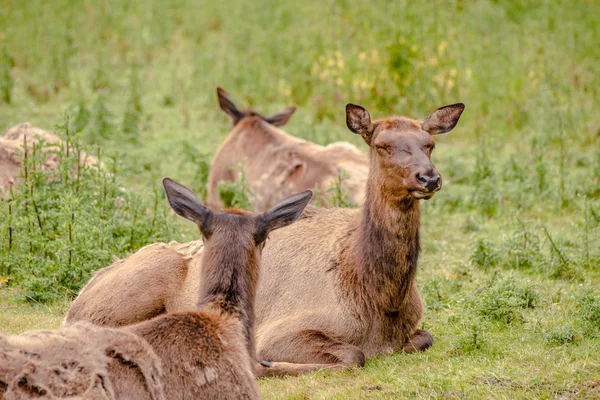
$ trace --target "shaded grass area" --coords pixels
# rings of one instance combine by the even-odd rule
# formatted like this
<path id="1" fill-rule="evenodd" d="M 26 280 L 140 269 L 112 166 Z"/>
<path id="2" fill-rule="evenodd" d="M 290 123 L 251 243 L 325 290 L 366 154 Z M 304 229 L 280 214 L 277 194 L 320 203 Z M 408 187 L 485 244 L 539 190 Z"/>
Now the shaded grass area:
<path id="1" fill-rule="evenodd" d="M 350 141 L 366 151 L 363 141 L 345 128 L 344 105 L 348 102 L 364 105 L 376 119 L 397 113 L 420 119 L 439 106 L 460 101 L 468 106 L 455 131 L 438 138 L 432 160 L 444 178 L 444 189 L 422 205 L 422 252 L 418 282 L 427 306 L 422 325 L 434 335 L 435 345 L 425 353 L 414 355 L 396 354 L 370 359 L 364 369 L 261 381 L 262 394 L 266 399 L 375 398 L 532 398 L 591 399 L 600 397 L 600 124 L 597 65 L 600 58 L 600 3 L 592 1 L 516 1 L 378 2 L 341 0 L 317 2 L 232 1 L 227 5 L 206 1 L 34 1 L 10 1 L 0 14 L 0 126 L 7 127 L 27 120 L 48 129 L 69 113 L 72 134 L 107 157 L 117 155 L 123 187 L 149 200 L 141 210 L 149 218 L 156 214 L 155 199 L 162 214 L 168 209 L 159 182 L 167 174 L 203 193 L 208 161 L 229 130 L 229 121 L 218 108 L 214 88 L 222 85 L 242 107 L 251 106 L 268 115 L 294 103 L 300 107 L 285 129 L 294 135 L 323 144 L 338 140 Z M 0 288 L 0 333 L 17 333 L 30 328 L 57 328 L 69 304 L 66 299 L 47 305 L 28 306 L 13 300 L 18 288 Z M 172 239 L 189 240 L 199 237 L 194 227 L 171 217 L 177 228 Z"/>

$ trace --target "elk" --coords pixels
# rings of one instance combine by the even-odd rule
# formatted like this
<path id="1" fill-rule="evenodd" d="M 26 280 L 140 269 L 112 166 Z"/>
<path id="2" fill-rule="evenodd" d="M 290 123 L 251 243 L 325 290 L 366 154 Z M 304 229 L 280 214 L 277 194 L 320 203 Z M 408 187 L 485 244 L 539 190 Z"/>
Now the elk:
<path id="1" fill-rule="evenodd" d="M 253 196 L 252 203 L 257 210 L 264 211 L 287 195 L 303 190 L 316 188 L 323 194 L 338 179 L 343 170 L 349 176 L 342 181 L 342 191 L 348 195 L 348 200 L 357 205 L 363 204 L 364 196 L 364 188 L 368 173 L 368 161 L 365 155 L 350 143 L 336 142 L 324 147 L 292 136 L 277 128 L 283 126 L 295 111 L 295 107 L 290 107 L 279 113 L 267 118 L 252 110 L 240 111 L 236 106 L 227 92 L 217 87 L 217 94 L 221 109 L 232 118 L 233 126 L 232 130 L 216 152 L 211 165 L 208 181 L 207 203 L 209 207 L 218 208 L 223 206 L 218 194 L 217 187 L 220 181 L 233 181 L 238 178 L 240 167 L 246 176 Z"/>
<path id="2" fill-rule="evenodd" d="M 346 105 L 346 122 L 350 131 L 361 136 L 369 148 L 370 170 L 367 182 L 365 202 L 361 210 L 329 209 L 312 209 L 294 226 L 273 235 L 263 254 L 263 270 L 259 283 L 256 307 L 257 317 L 257 351 L 260 359 L 276 362 L 262 363 L 268 367 L 260 372 L 264 375 L 296 374 L 317 368 L 342 368 L 353 365 L 362 366 L 366 359 L 382 354 L 390 354 L 401 349 L 408 353 L 426 349 L 433 344 L 432 335 L 418 327 L 423 311 L 422 299 L 415 283 L 419 252 L 420 200 L 429 199 L 441 188 L 442 180 L 430 159 L 435 143 L 433 136 L 449 132 L 455 127 L 464 109 L 463 103 L 438 108 L 422 121 L 401 117 L 394 117 L 373 121 L 368 111 L 358 105 Z"/>
<path id="3" fill-rule="evenodd" d="M 169 371 L 165 376 L 165 393 L 168 398 L 254 399 L 260 397 L 254 375 L 256 355 L 254 329 L 254 304 L 259 273 L 259 265 L 262 248 L 269 234 L 275 230 L 291 224 L 298 219 L 312 196 L 312 192 L 308 191 L 296 194 L 282 201 L 266 212 L 256 216 L 240 210 L 230 209 L 223 212 L 214 212 L 205 207 L 190 189 L 166 178 L 164 184 L 170 205 L 177 214 L 197 224 L 205 243 L 202 257 L 195 257 L 190 261 L 201 263 L 200 270 L 199 291 L 196 303 L 197 312 L 170 313 L 125 328 L 145 339 L 163 361 L 164 369 Z"/>
<path id="4" fill-rule="evenodd" d="M 39 167 L 42 171 L 50 171 L 56 169 L 61 159 L 57 153 L 61 146 L 66 146 L 65 142 L 51 132 L 43 130 L 39 128 L 33 127 L 31 123 L 27 122 L 15 126 L 7 130 L 5 136 L 0 137 L 0 199 L 6 197 L 10 189 L 18 184 L 20 180 L 21 168 L 23 164 L 22 153 L 31 152 L 36 144 L 44 140 L 44 145 L 42 149 L 45 156 L 44 161 Z M 102 167 L 103 163 L 96 158 L 82 151 L 78 154 L 81 165 Z"/>
<path id="5" fill-rule="evenodd" d="M 361 136 L 369 148 L 369 177 L 367 181 L 365 201 L 360 210 L 307 208 L 298 223 L 273 233 L 264 249 L 256 300 L 256 344 L 258 360 L 262 360 L 257 369 L 257 376 L 292 375 L 320 368 L 337 369 L 355 365 L 362 366 L 368 358 L 401 350 L 410 353 L 428 348 L 434 343 L 431 334 L 417 328 L 423 313 L 422 299 L 415 283 L 419 252 L 420 200 L 430 199 L 441 189 L 442 179 L 430 159 L 435 144 L 434 135 L 447 133 L 455 127 L 464 109 L 463 103 L 438 108 L 422 121 L 401 117 L 372 120 L 368 110 L 349 103 L 346 108 L 346 122 L 350 131 Z M 189 288 L 202 272 L 182 266 L 199 245 L 193 243 L 152 246 L 125 260 L 119 265 L 101 270 L 82 291 L 67 315 L 67 322 L 81 320 L 110 325 L 129 324 L 163 312 L 181 308 L 194 299 Z"/>
<path id="6" fill-rule="evenodd" d="M 259 273 L 259 265 L 262 249 L 267 238 L 272 231 L 288 225 L 297 220 L 313 195 L 310 191 L 299 193 L 281 201 L 267 212 L 257 215 L 236 209 L 214 212 L 205 207 L 188 188 L 166 177 L 163 182 L 170 205 L 177 214 L 197 224 L 204 240 L 203 249 L 176 270 L 171 270 L 175 275 L 185 273 L 191 263 L 201 264 L 197 293 L 193 302 L 195 311 L 163 314 L 142 322 L 121 328 L 109 328 L 90 325 L 82 322 L 66 326 L 56 336 L 63 338 L 65 334 L 81 328 L 92 329 L 80 339 L 87 340 L 96 331 L 103 331 L 98 336 L 104 338 L 112 332 L 130 333 L 145 341 L 161 362 L 163 371 L 159 388 L 164 390 L 165 398 L 256 399 L 260 396 L 255 378 L 256 358 L 254 328 L 254 302 Z M 161 397 L 148 394 L 147 376 L 123 367 L 131 363 L 131 356 L 121 356 L 108 349 L 105 354 L 121 362 L 111 364 L 108 375 L 115 398 L 143 399 Z M 96 382 L 107 378 L 99 372 L 93 379 L 79 378 L 85 389 L 92 384 L 91 389 L 98 390 Z M 132 282 L 121 282 L 124 287 L 114 287 L 116 294 Z M 16 345 L 24 339 L 18 338 L 11 341 Z M 61 350 L 66 351 L 74 346 L 64 346 Z M 107 357 L 102 353 L 99 365 Z M 116 271 L 127 264 L 114 266 Z M 148 285 L 145 290 L 151 292 L 154 288 Z M 163 282 L 154 282 L 157 288 Z M 50 363 L 50 368 L 56 367 L 55 363 Z M 21 349 L 27 352 L 27 345 Z"/>

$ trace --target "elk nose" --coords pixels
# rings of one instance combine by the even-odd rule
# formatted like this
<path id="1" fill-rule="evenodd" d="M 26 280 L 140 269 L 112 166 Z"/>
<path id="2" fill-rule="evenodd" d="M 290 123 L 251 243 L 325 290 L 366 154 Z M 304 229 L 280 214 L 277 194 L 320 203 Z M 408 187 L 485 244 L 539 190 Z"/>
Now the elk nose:
<path id="1" fill-rule="evenodd" d="M 432 192 L 440 188 L 440 184 L 441 178 L 439 174 L 435 173 L 424 175 L 417 173 L 416 176 L 417 181 L 421 186 L 425 188 L 430 192 Z"/>

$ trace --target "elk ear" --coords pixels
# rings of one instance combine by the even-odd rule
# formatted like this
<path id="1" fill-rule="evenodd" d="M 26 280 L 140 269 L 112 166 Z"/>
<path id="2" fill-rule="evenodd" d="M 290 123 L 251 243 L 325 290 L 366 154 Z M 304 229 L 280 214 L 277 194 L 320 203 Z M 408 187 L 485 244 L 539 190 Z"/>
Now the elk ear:
<path id="1" fill-rule="evenodd" d="M 456 103 L 458 104 L 448 105 L 440 108 L 431 113 L 422 123 L 422 129 L 432 135 L 442 134 L 451 131 L 456 126 L 461 115 L 465 108 L 464 103 Z"/>
<path id="2" fill-rule="evenodd" d="M 289 107 L 284 110 L 271 116 L 271 117 L 266 118 L 266 121 L 275 126 L 280 127 L 285 125 L 289 120 L 296 110 L 296 107 Z"/>
<path id="3" fill-rule="evenodd" d="M 360 134 L 365 142 L 370 146 L 371 139 L 375 126 L 368 111 L 360 106 L 352 104 L 346 104 L 346 122 L 347 126 L 353 133 Z"/>
<path id="4" fill-rule="evenodd" d="M 297 220 L 312 197 L 312 191 L 308 190 L 303 192 L 295 194 L 283 200 L 267 211 L 261 214 L 257 218 L 257 229 L 255 235 L 255 242 L 258 244 L 264 241 L 271 231 L 290 225 Z"/>
<path id="5" fill-rule="evenodd" d="M 220 107 L 224 112 L 232 117 L 233 125 L 236 125 L 245 115 L 236 107 L 228 93 L 220 87 L 216 89 Z"/>
<path id="6" fill-rule="evenodd" d="M 163 184 L 168 200 L 171 207 L 178 215 L 191 221 L 197 224 L 203 235 L 209 236 L 212 211 L 205 207 L 202 203 L 190 189 L 183 185 L 169 178 L 163 178 Z"/>

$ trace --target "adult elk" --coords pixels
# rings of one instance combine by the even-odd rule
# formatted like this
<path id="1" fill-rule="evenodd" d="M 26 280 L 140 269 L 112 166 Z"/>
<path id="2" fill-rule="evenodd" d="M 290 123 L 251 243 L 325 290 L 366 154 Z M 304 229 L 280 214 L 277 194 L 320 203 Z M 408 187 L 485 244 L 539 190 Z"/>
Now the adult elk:
<path id="1" fill-rule="evenodd" d="M 362 137 L 369 147 L 370 167 L 364 206 L 359 210 L 309 208 L 295 225 L 273 233 L 263 252 L 263 259 L 256 300 L 256 341 L 258 358 L 266 361 L 258 370 L 258 376 L 290 374 L 321 368 L 339 368 L 351 365 L 362 365 L 367 358 L 400 350 L 411 352 L 428 348 L 434 342 L 430 334 L 417 328 L 423 312 L 421 297 L 415 283 L 419 253 L 420 199 L 429 199 L 441 188 L 442 180 L 430 159 L 435 144 L 434 136 L 448 132 L 455 127 L 465 107 L 459 103 L 437 109 L 422 121 L 401 117 L 373 120 L 363 107 L 347 104 L 346 111 L 348 129 Z M 200 279 L 199 265 L 186 263 L 186 252 L 198 247 L 193 243 L 182 245 L 150 246 L 127 259 L 119 266 L 101 270 L 82 291 L 69 312 L 67 321 L 82 320 L 111 325 L 126 324 L 149 318 L 158 313 L 185 307 L 185 303 L 196 301 L 189 286 Z M 127 299 L 145 297 L 134 303 Z"/>
<path id="2" fill-rule="evenodd" d="M 401 349 L 409 353 L 430 347 L 434 340 L 429 333 L 417 328 L 423 312 L 421 297 L 415 283 L 419 253 L 420 199 L 430 199 L 441 187 L 443 181 L 430 160 L 435 143 L 433 136 L 448 132 L 455 127 L 465 107 L 460 103 L 439 108 L 422 121 L 401 117 L 394 117 L 372 121 L 369 113 L 362 107 L 351 104 L 346 105 L 346 123 L 351 132 L 360 135 L 369 147 L 370 169 L 365 202 L 361 210 L 331 209 L 310 209 L 295 226 L 274 234 L 263 255 L 263 268 L 257 295 L 257 348 L 260 359 L 277 362 L 262 371 L 263 375 L 295 374 L 316 368 L 339 368 L 351 365 L 363 365 L 365 360 L 380 354 L 389 354 Z"/>
<path id="3" fill-rule="evenodd" d="M 279 113 L 267 118 L 252 110 L 240 111 L 226 92 L 220 88 L 216 88 L 221 109 L 231 117 L 233 122 L 233 129 L 218 149 L 212 161 L 208 181 L 207 203 L 210 207 L 219 208 L 223 205 L 219 197 L 217 188 L 220 181 L 235 181 L 239 176 L 239 168 L 243 169 L 253 194 L 252 203 L 255 208 L 262 211 L 266 210 L 282 198 L 292 193 L 317 187 L 324 194 L 344 170 L 348 178 L 342 181 L 342 191 L 348 195 L 348 201 L 358 205 L 362 204 L 364 199 L 364 188 L 368 173 L 368 160 L 355 146 L 344 142 L 337 142 L 324 147 L 292 136 L 276 128 L 285 125 L 295 110 L 292 106 Z"/>

